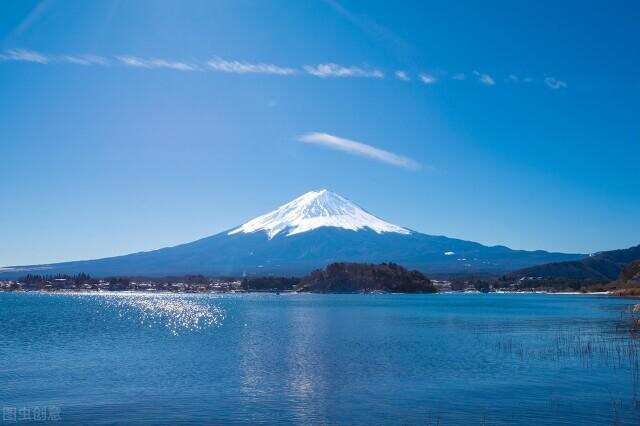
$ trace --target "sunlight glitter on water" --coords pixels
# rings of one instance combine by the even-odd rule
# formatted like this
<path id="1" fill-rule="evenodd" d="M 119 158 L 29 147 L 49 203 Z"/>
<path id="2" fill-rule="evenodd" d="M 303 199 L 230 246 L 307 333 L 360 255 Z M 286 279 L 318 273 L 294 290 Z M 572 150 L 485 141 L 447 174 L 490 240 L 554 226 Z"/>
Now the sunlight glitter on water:
<path id="1" fill-rule="evenodd" d="M 158 326 L 165 326 L 172 334 L 176 335 L 186 331 L 196 331 L 218 326 L 224 321 L 226 314 L 225 310 L 221 307 L 200 303 L 197 297 L 178 294 L 152 294 L 136 292 L 132 293 L 110 293 L 88 294 L 83 297 L 89 296 L 96 300 L 105 308 L 115 309 L 121 319 L 137 321 L 140 325 L 149 327 Z"/>

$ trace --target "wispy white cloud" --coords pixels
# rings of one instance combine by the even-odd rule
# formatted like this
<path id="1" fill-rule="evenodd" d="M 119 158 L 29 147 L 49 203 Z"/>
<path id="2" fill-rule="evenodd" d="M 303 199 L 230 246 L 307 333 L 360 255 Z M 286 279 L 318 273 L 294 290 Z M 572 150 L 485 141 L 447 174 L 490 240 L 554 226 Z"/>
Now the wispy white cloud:
<path id="1" fill-rule="evenodd" d="M 407 157 L 401 156 L 388 151 L 383 150 L 364 143 L 339 137 L 325 133 L 313 132 L 298 136 L 297 140 L 304 143 L 324 146 L 329 148 L 372 159 L 399 167 L 411 170 L 418 170 L 421 166 L 419 163 Z"/>
<path id="2" fill-rule="evenodd" d="M 400 71 L 396 71 L 395 74 L 396 78 L 402 81 L 410 81 L 410 77 L 408 76 L 407 72 L 398 70 Z"/>
<path id="3" fill-rule="evenodd" d="M 181 71 L 195 71 L 199 69 L 196 65 L 179 62 L 168 61 L 163 59 L 146 59 L 133 56 L 117 56 L 116 58 L 123 64 L 127 66 L 152 69 L 155 68 L 166 68 Z"/>
<path id="4" fill-rule="evenodd" d="M 480 76 L 479 81 L 484 84 L 490 86 L 496 85 L 495 84 L 495 80 L 491 76 L 487 74 L 484 74 Z"/>
<path id="5" fill-rule="evenodd" d="M 366 69 L 354 66 L 348 67 L 333 63 L 324 63 L 326 64 L 308 65 L 303 67 L 306 72 L 317 77 L 323 78 L 332 77 L 359 77 L 380 79 L 384 78 L 384 73 L 377 69 Z"/>
<path id="6" fill-rule="evenodd" d="M 491 75 L 485 73 L 481 73 L 477 71 L 472 72 L 477 76 L 479 82 L 480 82 L 485 85 L 490 86 L 491 86 L 495 85 L 495 81 Z"/>
<path id="7" fill-rule="evenodd" d="M 34 51 L 19 49 L 13 49 L 5 51 L 1 56 L 0 59 L 5 60 L 15 61 L 30 62 L 44 64 L 50 62 L 50 58 L 40 53 Z"/>
<path id="8" fill-rule="evenodd" d="M 386 27 L 381 25 L 370 17 L 361 13 L 354 13 L 346 8 L 336 0 L 323 0 L 323 2 L 331 7 L 336 12 L 354 25 L 375 41 L 380 42 L 390 48 L 400 56 L 412 56 L 414 48 L 403 39 Z"/>
<path id="9" fill-rule="evenodd" d="M 116 58 L 121 62 L 126 65 L 136 67 L 147 68 L 151 68 L 151 66 L 144 60 L 136 57 L 130 56 L 117 56 Z"/>
<path id="10" fill-rule="evenodd" d="M 433 75 L 424 73 L 421 73 L 419 76 L 420 80 L 425 84 L 429 85 L 434 84 L 438 81 L 437 80 Z"/>
<path id="11" fill-rule="evenodd" d="M 286 75 L 292 75 L 297 73 L 296 69 L 278 66 L 273 64 L 263 63 L 251 63 L 236 61 L 230 61 L 219 58 L 215 58 L 208 61 L 207 64 L 212 70 L 220 72 L 240 74 L 263 74 Z"/>
<path id="12" fill-rule="evenodd" d="M 553 77 L 548 77 L 544 79 L 544 81 L 545 85 L 550 88 L 555 90 L 564 88 L 568 88 L 566 82 L 557 79 Z"/>
<path id="13" fill-rule="evenodd" d="M 88 66 L 89 65 L 107 65 L 109 62 L 109 60 L 103 57 L 95 55 L 63 55 L 58 59 L 64 62 L 75 64 Z"/>
<path id="14" fill-rule="evenodd" d="M 48 55 L 31 50 L 19 49 L 6 50 L 3 54 L 0 54 L 0 60 L 14 61 L 29 62 L 42 64 L 57 63 L 68 63 L 80 65 L 107 65 L 109 61 L 104 57 L 93 55 Z"/>
<path id="15" fill-rule="evenodd" d="M 183 63 L 185 62 L 177 62 L 169 61 L 162 59 L 153 59 L 149 61 L 153 68 L 167 68 L 182 71 L 195 71 L 199 69 L 198 65 Z"/>
<path id="16" fill-rule="evenodd" d="M 238 74 L 267 74 L 289 76 L 305 73 L 320 78 L 350 78 L 354 77 L 380 79 L 385 78 L 385 72 L 375 67 L 346 66 L 334 63 L 324 63 L 299 67 L 285 67 L 269 63 L 256 63 L 225 60 L 217 57 L 208 61 L 198 60 L 183 62 L 160 58 L 146 58 L 130 55 L 115 56 L 109 57 L 90 54 L 46 54 L 31 50 L 14 48 L 0 52 L 0 62 L 5 61 L 27 62 L 41 64 L 67 64 L 87 66 L 103 66 L 118 64 L 129 67 L 152 69 L 169 69 L 179 71 L 208 71 Z M 468 73 L 460 72 L 453 74 L 442 71 L 440 77 L 427 73 L 416 73 L 412 75 L 407 70 L 396 70 L 390 74 L 400 81 L 408 82 L 415 80 L 427 85 L 432 85 L 438 83 L 448 75 L 451 80 L 463 81 L 467 79 L 476 80 L 486 86 L 496 86 L 496 80 L 492 75 L 475 70 Z M 531 76 L 519 76 L 512 73 L 505 76 L 498 76 L 499 80 L 514 84 L 540 82 L 549 88 L 555 90 L 567 88 L 567 83 L 554 77 L 548 77 L 534 80 Z"/>
<path id="17" fill-rule="evenodd" d="M 27 15 L 20 23 L 12 32 L 8 37 L 11 38 L 19 36 L 26 32 L 36 23 L 42 18 L 51 6 L 54 0 L 41 0 L 35 5 Z"/>

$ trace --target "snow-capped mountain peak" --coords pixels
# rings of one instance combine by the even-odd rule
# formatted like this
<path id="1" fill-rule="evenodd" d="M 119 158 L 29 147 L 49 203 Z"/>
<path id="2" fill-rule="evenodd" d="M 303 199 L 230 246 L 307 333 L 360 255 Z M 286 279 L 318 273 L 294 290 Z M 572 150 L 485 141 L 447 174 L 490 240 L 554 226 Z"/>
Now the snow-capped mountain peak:
<path id="1" fill-rule="evenodd" d="M 356 231 L 361 229 L 368 228 L 378 233 L 390 232 L 404 234 L 410 234 L 409 230 L 387 222 L 372 215 L 347 199 L 326 189 L 315 191 L 310 191 L 271 212 L 253 219 L 228 233 L 229 235 L 241 233 L 266 232 L 270 239 L 282 232 L 287 232 L 287 236 L 303 233 L 321 227 L 336 227 Z"/>

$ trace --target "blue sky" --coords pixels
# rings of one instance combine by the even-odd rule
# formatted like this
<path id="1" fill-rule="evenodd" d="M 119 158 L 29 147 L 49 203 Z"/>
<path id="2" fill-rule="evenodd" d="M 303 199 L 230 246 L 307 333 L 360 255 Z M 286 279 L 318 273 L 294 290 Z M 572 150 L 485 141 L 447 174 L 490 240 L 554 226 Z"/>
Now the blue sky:
<path id="1" fill-rule="evenodd" d="M 532 2 L 453 2 L 317 1 L 194 1 L 156 2 L 27 0 L 0 2 L 0 242 L 0 266 L 101 257 L 173 245 L 222 231 L 267 211 L 311 189 L 330 188 L 386 220 L 416 230 L 516 248 L 587 252 L 624 247 L 640 243 L 639 109 L 640 89 L 640 6 L 624 2 L 561 2 L 548 7 Z"/>

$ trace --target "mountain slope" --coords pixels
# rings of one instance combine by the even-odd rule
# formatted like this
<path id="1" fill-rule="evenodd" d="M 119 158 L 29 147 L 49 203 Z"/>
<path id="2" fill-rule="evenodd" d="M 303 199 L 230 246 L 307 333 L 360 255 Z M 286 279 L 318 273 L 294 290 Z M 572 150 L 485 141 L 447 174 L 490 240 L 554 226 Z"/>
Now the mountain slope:
<path id="1" fill-rule="evenodd" d="M 559 262 L 539 265 L 515 271 L 509 275 L 517 278 L 526 277 L 559 278 L 590 280 L 605 282 L 611 281 L 617 279 L 625 266 L 631 262 L 640 258 L 640 245 L 631 248 L 601 252 L 577 261 Z"/>
<path id="2" fill-rule="evenodd" d="M 640 259 L 627 265 L 623 270 L 620 275 L 618 279 L 619 282 L 626 285 L 640 285 Z"/>
<path id="3" fill-rule="evenodd" d="M 584 255 L 553 253 L 538 251 L 517 251 L 501 246 L 489 247 L 473 242 L 423 234 L 389 223 L 372 215 L 345 198 L 325 190 L 310 192 L 275 210 L 230 230 L 189 243 L 157 250 L 95 260 L 5 268 L 0 271 L 0 277 L 14 277 L 30 273 L 46 274 L 86 272 L 94 276 L 119 275 L 150 275 L 205 274 L 209 275 L 272 274 L 286 275 L 293 274 L 301 275 L 335 262 L 362 262 L 373 263 L 392 262 L 425 272 L 501 272 L 548 262 L 580 259 Z"/>

